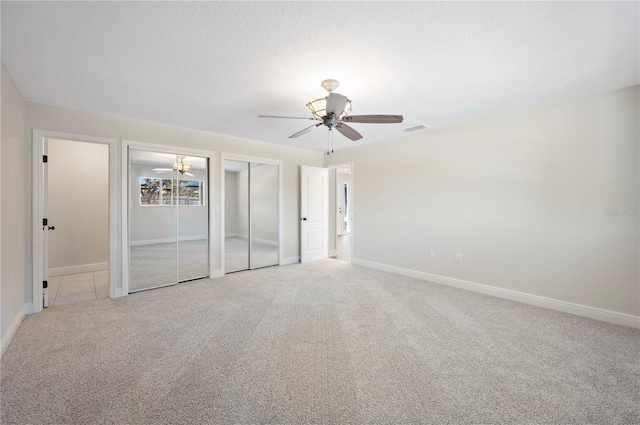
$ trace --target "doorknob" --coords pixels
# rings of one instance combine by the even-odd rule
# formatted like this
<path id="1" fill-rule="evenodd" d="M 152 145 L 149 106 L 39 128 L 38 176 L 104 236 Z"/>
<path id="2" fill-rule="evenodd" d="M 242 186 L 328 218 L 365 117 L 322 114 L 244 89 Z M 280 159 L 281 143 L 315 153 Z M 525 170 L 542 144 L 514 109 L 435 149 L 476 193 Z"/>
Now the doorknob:
<path id="1" fill-rule="evenodd" d="M 301 221 L 307 221 L 307 219 L 308 218 L 305 217 L 301 218 Z"/>
<path id="2" fill-rule="evenodd" d="M 48 226 L 48 230 L 55 230 L 55 226 Z"/>

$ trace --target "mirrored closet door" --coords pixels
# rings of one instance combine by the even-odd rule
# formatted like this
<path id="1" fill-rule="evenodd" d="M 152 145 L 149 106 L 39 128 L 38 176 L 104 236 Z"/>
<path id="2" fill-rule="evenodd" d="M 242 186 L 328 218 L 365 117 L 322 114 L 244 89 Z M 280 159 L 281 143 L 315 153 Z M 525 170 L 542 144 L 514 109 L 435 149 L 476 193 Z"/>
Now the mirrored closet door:
<path id="1" fill-rule="evenodd" d="M 279 242 L 278 193 L 278 165 L 272 164 L 234 160 L 224 160 L 225 184 L 225 273 L 234 272 L 271 266 L 279 264 L 279 253 L 278 246 Z"/>
<path id="2" fill-rule="evenodd" d="M 128 213 L 129 243 L 129 293 L 206 277 L 209 275 L 207 186 L 208 176 L 208 158 L 129 149 L 129 209 Z"/>

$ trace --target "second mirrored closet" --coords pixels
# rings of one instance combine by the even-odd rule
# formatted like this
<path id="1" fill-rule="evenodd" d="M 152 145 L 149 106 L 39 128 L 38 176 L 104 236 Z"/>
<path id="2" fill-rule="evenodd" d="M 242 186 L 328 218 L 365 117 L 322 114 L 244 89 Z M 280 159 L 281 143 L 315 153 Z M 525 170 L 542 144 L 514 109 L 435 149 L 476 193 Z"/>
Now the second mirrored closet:
<path id="1" fill-rule="evenodd" d="M 224 267 L 225 273 L 229 273 L 277 265 L 279 264 L 279 214 L 278 165 L 274 164 L 226 159 L 224 163 L 224 185 L 225 225 Z"/>

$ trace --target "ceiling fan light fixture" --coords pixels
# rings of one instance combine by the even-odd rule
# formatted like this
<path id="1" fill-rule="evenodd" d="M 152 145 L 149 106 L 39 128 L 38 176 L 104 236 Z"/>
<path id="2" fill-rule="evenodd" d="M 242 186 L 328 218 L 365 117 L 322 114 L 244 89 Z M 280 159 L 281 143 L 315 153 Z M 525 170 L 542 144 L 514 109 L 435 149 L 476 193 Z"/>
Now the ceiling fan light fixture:
<path id="1" fill-rule="evenodd" d="M 315 118 L 322 120 L 327 116 L 326 110 L 327 98 L 325 97 L 308 102 L 306 106 L 309 108 Z M 342 118 L 348 115 L 348 114 L 352 109 L 352 105 L 350 100 L 347 100 L 346 104 L 343 111 L 339 114 L 339 118 Z"/>
<path id="2" fill-rule="evenodd" d="M 191 171 L 191 165 L 189 165 L 184 163 L 185 157 L 184 155 L 179 155 L 178 158 L 178 163 L 174 162 L 172 165 L 174 171 L 178 171 L 182 174 L 187 173 Z"/>

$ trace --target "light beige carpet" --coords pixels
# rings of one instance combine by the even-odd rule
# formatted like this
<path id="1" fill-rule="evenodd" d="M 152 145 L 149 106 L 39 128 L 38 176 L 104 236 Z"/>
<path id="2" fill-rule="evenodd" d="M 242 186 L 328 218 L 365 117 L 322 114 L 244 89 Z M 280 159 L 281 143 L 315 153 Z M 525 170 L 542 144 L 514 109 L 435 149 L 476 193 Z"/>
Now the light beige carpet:
<path id="1" fill-rule="evenodd" d="M 1 361 L 2 424 L 569 424 L 640 424 L 640 331 L 363 268 L 340 261 L 327 260 L 311 264 L 268 268 L 138 293 L 121 299 L 93 301 L 56 308 L 26 318 Z"/>

